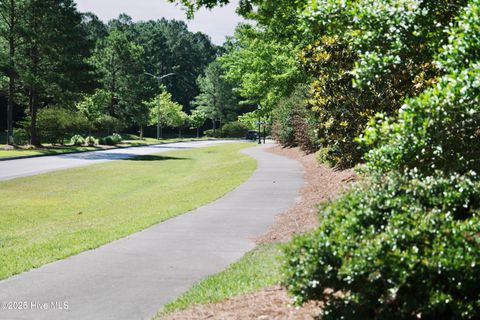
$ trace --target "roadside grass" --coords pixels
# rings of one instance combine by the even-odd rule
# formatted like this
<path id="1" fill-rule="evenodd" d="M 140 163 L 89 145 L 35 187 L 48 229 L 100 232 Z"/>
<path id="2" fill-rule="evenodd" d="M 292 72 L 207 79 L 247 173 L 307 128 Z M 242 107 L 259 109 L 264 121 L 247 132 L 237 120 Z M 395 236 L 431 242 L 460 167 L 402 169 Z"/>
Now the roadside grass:
<path id="1" fill-rule="evenodd" d="M 256 161 L 238 151 L 253 145 L 246 143 L 228 143 L 217 146 L 175 151 L 100 164 L 0 182 L 0 280 L 13 275 L 86 250 L 92 249 L 213 201 L 230 191 L 248 178 L 256 167 Z"/>
<path id="2" fill-rule="evenodd" d="M 0 158 L 7 158 L 23 156 L 27 156 L 49 154 L 59 154 L 76 152 L 83 151 L 88 151 L 101 150 L 101 148 L 97 147 L 70 146 L 69 145 L 61 146 L 55 146 L 45 145 L 45 148 L 28 149 L 24 149 L 0 150 Z M 4 145 L 0 145 L 1 149 Z"/>
<path id="3" fill-rule="evenodd" d="M 146 145 L 169 143 L 175 142 L 190 141 L 203 140 L 210 139 L 205 137 L 199 138 L 169 138 L 157 140 L 158 139 L 145 137 L 144 139 L 140 139 L 138 136 L 126 134 L 124 140 L 116 146 L 93 146 L 95 147 L 66 145 L 62 146 L 58 145 L 44 144 L 44 148 L 26 149 L 18 148 L 10 150 L 2 150 L 1 148 L 5 147 L 5 144 L 0 144 L 0 159 L 5 158 L 24 156 L 41 155 L 48 155 L 70 153 L 75 152 L 90 151 L 108 149 L 123 147 L 128 147 Z"/>
<path id="4" fill-rule="evenodd" d="M 244 256 L 238 261 L 229 266 L 226 270 L 208 277 L 194 285 L 185 293 L 175 300 L 167 304 L 163 308 L 154 319 L 158 320 L 170 313 L 177 311 L 184 310 L 194 305 L 201 304 L 215 303 L 230 297 L 253 292 L 264 287 L 279 283 L 281 279 L 280 262 L 282 255 L 281 244 L 264 244 L 252 250 Z"/>

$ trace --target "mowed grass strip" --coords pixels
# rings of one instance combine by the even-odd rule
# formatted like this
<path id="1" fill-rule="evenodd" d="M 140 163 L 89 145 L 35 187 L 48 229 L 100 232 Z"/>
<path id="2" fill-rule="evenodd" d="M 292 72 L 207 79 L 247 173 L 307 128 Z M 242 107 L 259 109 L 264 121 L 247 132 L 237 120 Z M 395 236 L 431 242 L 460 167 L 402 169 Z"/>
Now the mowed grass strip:
<path id="1" fill-rule="evenodd" d="M 217 146 L 169 152 L 127 160 L 123 160 L 35 176 L 0 182 L 0 279 L 4 278 L 101 245 L 143 229 L 149 226 L 186 212 L 217 199 L 249 178 L 256 167 L 256 161 L 238 151 L 253 145 L 246 143 L 228 143 Z"/>
<path id="2" fill-rule="evenodd" d="M 164 306 L 154 319 L 159 320 L 164 316 L 173 312 L 184 310 L 194 305 L 213 303 L 221 301 L 227 298 L 243 294 L 250 293 L 270 285 L 278 284 L 281 280 L 281 260 L 283 256 L 283 252 L 281 248 L 281 244 L 264 244 L 249 252 L 238 261 L 229 266 L 226 270 L 208 277 L 196 284 L 181 296 Z"/>
<path id="3" fill-rule="evenodd" d="M 133 135 L 123 135 L 127 137 L 122 142 L 115 146 L 105 146 L 101 147 L 97 146 L 92 147 L 86 146 L 77 146 L 69 145 L 59 146 L 57 145 L 53 146 L 50 144 L 45 144 L 44 147 L 35 149 L 22 149 L 2 150 L 5 146 L 4 144 L 0 144 L 0 159 L 7 159 L 13 157 L 18 157 L 29 156 L 61 154 L 79 152 L 100 150 L 124 147 L 132 147 L 137 146 L 159 144 L 189 141 L 198 141 L 212 139 L 207 137 L 197 138 L 171 138 L 158 140 L 153 138 L 148 138 L 140 139 Z M 0 142 L 7 138 L 2 138 L 0 134 Z"/>

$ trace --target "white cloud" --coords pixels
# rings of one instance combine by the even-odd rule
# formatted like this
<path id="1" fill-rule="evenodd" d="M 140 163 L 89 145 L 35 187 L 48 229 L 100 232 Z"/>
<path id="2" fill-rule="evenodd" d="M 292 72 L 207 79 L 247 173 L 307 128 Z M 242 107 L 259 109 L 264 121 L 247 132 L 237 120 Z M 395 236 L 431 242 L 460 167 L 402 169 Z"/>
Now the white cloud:
<path id="1" fill-rule="evenodd" d="M 133 21 L 148 20 L 155 20 L 163 18 L 181 20 L 187 22 L 190 30 L 195 32 L 199 31 L 209 35 L 214 43 L 221 44 L 225 41 L 225 36 L 233 34 L 235 27 L 242 19 L 235 12 L 239 0 L 234 0 L 227 6 L 210 10 L 203 9 L 195 14 L 195 18 L 191 21 L 187 21 L 185 13 L 182 8 L 164 0 L 75 0 L 78 10 L 82 12 L 90 11 L 97 15 L 102 21 L 106 22 L 117 17 L 120 13 L 125 13 L 132 17 Z"/>

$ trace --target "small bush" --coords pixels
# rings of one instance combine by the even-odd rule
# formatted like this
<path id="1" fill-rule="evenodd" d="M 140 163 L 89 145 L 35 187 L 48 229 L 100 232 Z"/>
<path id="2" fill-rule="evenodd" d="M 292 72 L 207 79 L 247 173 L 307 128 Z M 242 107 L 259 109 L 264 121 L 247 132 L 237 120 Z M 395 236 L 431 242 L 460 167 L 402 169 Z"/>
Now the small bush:
<path id="1" fill-rule="evenodd" d="M 17 145 L 25 145 L 29 143 L 30 138 L 30 134 L 28 130 L 24 128 L 15 128 L 13 134 L 14 139 L 14 143 Z"/>
<path id="2" fill-rule="evenodd" d="M 93 136 L 89 136 L 85 138 L 85 145 L 89 146 L 93 146 L 99 143 L 98 142 Z"/>
<path id="3" fill-rule="evenodd" d="M 80 135 L 75 135 L 70 139 L 70 143 L 75 146 L 81 146 L 85 144 L 85 139 Z"/>
<path id="4" fill-rule="evenodd" d="M 249 127 L 245 124 L 237 121 L 235 122 L 226 123 L 222 128 L 221 132 L 223 137 L 240 138 L 244 138 L 249 130 Z"/>
<path id="5" fill-rule="evenodd" d="M 222 133 L 221 130 L 216 129 L 218 130 L 209 129 L 209 130 L 204 131 L 204 135 L 207 137 L 220 138 L 222 137 Z"/>
<path id="6" fill-rule="evenodd" d="M 122 142 L 123 139 L 121 135 L 117 133 L 115 133 L 111 135 L 112 138 L 115 143 L 116 144 L 117 144 L 121 142 Z"/>
<path id="7" fill-rule="evenodd" d="M 99 143 L 103 145 L 107 145 L 114 146 L 116 143 L 112 136 L 105 136 L 107 137 L 103 137 L 99 139 Z"/>
<path id="8" fill-rule="evenodd" d="M 119 144 L 123 139 L 122 138 L 120 134 L 114 133 L 113 135 L 107 136 L 99 139 L 99 143 L 105 145 L 111 145 L 111 146 Z"/>

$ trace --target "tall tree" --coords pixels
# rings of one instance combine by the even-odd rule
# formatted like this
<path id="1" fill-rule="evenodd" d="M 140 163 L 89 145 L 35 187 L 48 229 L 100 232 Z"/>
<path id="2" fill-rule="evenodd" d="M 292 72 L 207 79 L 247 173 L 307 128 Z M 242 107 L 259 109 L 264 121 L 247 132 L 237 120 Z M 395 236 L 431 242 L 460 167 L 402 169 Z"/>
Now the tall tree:
<path id="1" fill-rule="evenodd" d="M 111 101 L 109 114 L 119 118 L 128 117 L 128 109 L 133 105 L 140 105 L 142 100 L 139 100 L 137 91 L 141 86 L 144 76 L 143 64 L 141 58 L 143 52 L 143 48 L 129 40 L 126 34 L 114 28 L 103 41 L 99 42 L 91 60 L 99 72 L 102 85 L 104 89 L 108 91 L 111 97 Z"/>
<path id="2" fill-rule="evenodd" d="M 2 39 L 6 46 L 7 57 L 1 67 L 2 73 L 6 75 L 8 79 L 8 89 L 7 120 L 7 144 L 12 145 L 14 144 L 13 133 L 13 110 L 15 103 L 15 84 L 17 75 L 16 66 L 16 53 L 17 49 L 19 12 L 21 12 L 20 3 L 22 1 L 14 0 L 0 1 L 0 34 Z"/>
<path id="3" fill-rule="evenodd" d="M 197 138 L 198 138 L 200 134 L 199 130 L 204 124 L 207 117 L 205 113 L 200 110 L 192 110 L 191 114 L 188 117 L 188 121 L 191 127 L 191 128 L 196 129 L 196 134 Z"/>
<path id="4" fill-rule="evenodd" d="M 235 85 L 235 89 L 244 99 L 243 103 L 254 104 L 261 104 L 263 111 L 271 110 L 282 97 L 287 97 L 294 89 L 296 84 L 306 81 L 305 75 L 301 68 L 295 55 L 296 49 L 292 44 L 277 42 L 271 34 L 250 25 L 243 24 L 238 26 L 235 32 L 235 36 L 226 45 L 227 53 L 219 58 L 226 71 L 224 78 Z"/>
<path id="5" fill-rule="evenodd" d="M 37 112 L 40 107 L 47 104 L 61 103 L 72 106 L 79 93 L 89 86 L 90 80 L 88 74 L 91 70 L 85 60 L 90 53 L 90 48 L 82 28 L 82 15 L 76 10 L 75 3 L 71 0 L 28 0 L 24 6 L 19 24 L 20 34 L 23 44 L 19 49 L 17 63 L 20 79 L 28 97 L 28 109 L 30 117 L 30 134 L 31 144 L 39 146 L 40 142 L 37 132 Z"/>
<path id="6" fill-rule="evenodd" d="M 186 116 L 182 110 L 182 106 L 176 102 L 172 100 L 172 96 L 168 91 L 163 91 L 162 93 L 156 96 L 152 99 L 148 101 L 144 102 L 149 111 L 149 125 L 158 125 L 160 130 L 160 138 L 164 137 L 163 136 L 163 127 L 175 127 L 179 126 L 183 124 Z"/>
<path id="7" fill-rule="evenodd" d="M 233 92 L 233 86 L 223 79 L 224 71 L 220 62 L 217 60 L 208 65 L 203 76 L 199 77 L 197 81 L 200 90 L 200 94 L 195 99 L 193 103 L 197 108 L 205 113 L 214 123 L 214 130 L 215 128 L 215 122 L 219 121 L 221 125 L 226 120 L 235 120 L 237 115 L 236 111 L 239 107 L 238 99 L 237 95 Z"/>

